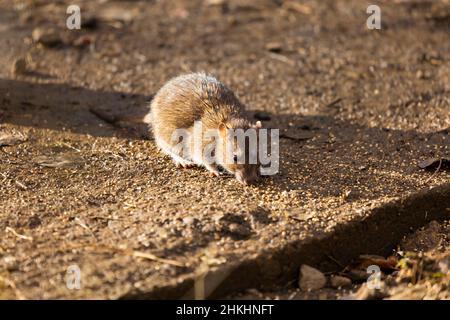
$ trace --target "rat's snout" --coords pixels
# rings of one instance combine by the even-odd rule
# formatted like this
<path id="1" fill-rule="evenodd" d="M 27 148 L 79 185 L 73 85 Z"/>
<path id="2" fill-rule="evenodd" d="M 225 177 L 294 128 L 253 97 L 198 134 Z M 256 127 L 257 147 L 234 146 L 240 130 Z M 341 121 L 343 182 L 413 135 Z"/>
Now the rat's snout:
<path id="1" fill-rule="evenodd" d="M 245 185 L 247 185 L 255 183 L 258 177 L 256 176 L 258 175 L 249 174 L 244 171 L 242 171 L 240 170 L 235 172 L 236 179 L 241 183 Z"/>

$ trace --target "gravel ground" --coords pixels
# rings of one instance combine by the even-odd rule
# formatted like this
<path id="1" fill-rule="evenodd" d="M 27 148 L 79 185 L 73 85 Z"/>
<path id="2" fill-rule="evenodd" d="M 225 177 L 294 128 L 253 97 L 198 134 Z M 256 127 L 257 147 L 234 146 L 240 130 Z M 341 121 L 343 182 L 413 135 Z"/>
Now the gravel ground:
<path id="1" fill-rule="evenodd" d="M 382 9 L 382 30 L 367 30 L 367 1 L 302 1 L 302 7 L 287 1 L 219 1 L 145 1 L 79 1 L 85 26 L 82 30 L 68 30 L 65 25 L 67 1 L 0 1 L 0 137 L 9 137 L 8 145 L 0 147 L 0 279 L 6 289 L 1 292 L 6 298 L 155 298 L 191 296 L 194 279 L 203 284 L 204 273 L 213 270 L 208 291 L 229 278 L 223 293 L 257 283 L 269 287 L 295 278 L 301 261 L 319 265 L 327 256 L 335 269 L 362 253 L 379 254 L 391 250 L 407 230 L 448 215 L 449 174 L 444 162 L 425 171 L 417 166 L 424 159 L 449 157 L 450 81 L 449 1 L 375 1 Z M 212 178 L 202 169 L 176 170 L 169 158 L 159 153 L 145 127 L 137 124 L 156 90 L 171 77 L 187 71 L 209 71 L 231 87 L 256 118 L 264 118 L 263 126 L 281 129 L 279 173 L 255 186 L 242 186 L 232 178 Z M 68 267 L 75 266 L 81 270 L 81 290 L 69 290 L 65 283 Z M 229 265 L 253 260 L 245 269 L 227 269 Z M 431 190 L 439 190 L 430 199 L 425 195 Z M 413 198 L 419 190 L 423 196 Z"/>

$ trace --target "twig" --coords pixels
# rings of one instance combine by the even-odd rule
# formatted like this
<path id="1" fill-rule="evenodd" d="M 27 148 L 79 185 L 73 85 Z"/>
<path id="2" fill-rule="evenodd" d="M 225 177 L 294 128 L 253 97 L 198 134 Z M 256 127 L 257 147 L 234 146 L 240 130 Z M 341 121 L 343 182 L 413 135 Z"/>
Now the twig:
<path id="1" fill-rule="evenodd" d="M 76 224 L 87 230 L 91 235 L 93 238 L 97 240 L 97 239 L 94 233 L 82 220 L 77 217 L 75 219 Z"/>
<path id="2" fill-rule="evenodd" d="M 15 184 L 24 190 L 27 190 L 28 189 L 26 185 L 25 185 L 19 181 L 18 180 L 14 180 Z"/>
<path id="3" fill-rule="evenodd" d="M 128 252 L 126 251 L 123 252 L 131 253 L 132 256 L 157 261 L 171 265 L 177 266 L 180 267 L 185 267 L 185 264 L 173 260 L 163 259 L 165 258 L 160 258 L 153 254 L 144 252 L 138 251 L 129 250 Z"/>
<path id="4" fill-rule="evenodd" d="M 25 297 L 17 287 L 13 281 L 0 275 L 0 281 L 3 282 L 13 290 L 16 296 L 19 300 L 23 300 L 27 299 Z"/>
<path id="5" fill-rule="evenodd" d="M 439 164 L 437 168 L 433 174 L 423 183 L 426 184 L 437 174 L 441 167 L 443 160 L 442 162 L 442 157 L 439 161 Z"/>
<path id="6" fill-rule="evenodd" d="M 295 61 L 283 55 L 271 52 L 268 53 L 268 54 L 271 58 L 279 61 L 282 62 L 286 63 L 292 66 L 295 66 Z"/>
<path id="7" fill-rule="evenodd" d="M 325 106 L 326 108 L 330 108 L 334 106 L 343 100 L 341 99 L 343 98 L 339 98 L 335 100 Z"/>
<path id="8" fill-rule="evenodd" d="M 11 180 L 18 186 L 22 189 L 25 190 L 27 190 L 28 189 L 26 185 L 19 181 L 15 179 L 9 178 Z M 8 179 L 8 176 L 6 174 L 2 173 L 0 173 L 4 178 L 1 182 L 3 182 Z"/>
<path id="9" fill-rule="evenodd" d="M 5 231 L 10 232 L 17 237 L 21 239 L 32 241 L 33 241 L 33 238 L 29 236 L 23 235 L 18 233 L 13 229 L 11 227 L 7 227 L 6 226 Z"/>
<path id="10" fill-rule="evenodd" d="M 328 254 L 326 254 L 327 257 L 338 265 L 342 268 L 345 269 L 345 266 L 335 258 L 332 256 Z"/>
<path id="11" fill-rule="evenodd" d="M 61 144 L 78 152 L 81 152 L 81 150 L 74 147 L 67 143 L 63 142 Z"/>
<path id="12" fill-rule="evenodd" d="M 179 267 L 184 267 L 187 266 L 183 263 L 172 260 L 161 258 L 153 254 L 134 250 L 130 249 L 124 249 L 110 246 L 106 245 L 88 244 L 77 244 L 75 245 L 70 245 L 64 249 L 88 249 L 102 251 L 112 251 L 120 253 L 134 257 L 142 258 L 159 262 Z"/>

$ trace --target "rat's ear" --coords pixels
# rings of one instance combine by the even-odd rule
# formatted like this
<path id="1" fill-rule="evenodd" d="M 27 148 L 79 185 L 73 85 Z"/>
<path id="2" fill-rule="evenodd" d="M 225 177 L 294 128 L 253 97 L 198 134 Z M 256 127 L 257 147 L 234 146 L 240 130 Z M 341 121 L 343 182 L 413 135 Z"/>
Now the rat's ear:
<path id="1" fill-rule="evenodd" d="M 227 133 L 227 128 L 226 124 L 222 122 L 223 123 L 220 123 L 219 127 L 219 131 L 221 135 L 225 137 Z"/>
<path id="2" fill-rule="evenodd" d="M 259 129 L 263 126 L 262 125 L 261 121 L 257 121 L 255 125 L 255 128 Z"/>

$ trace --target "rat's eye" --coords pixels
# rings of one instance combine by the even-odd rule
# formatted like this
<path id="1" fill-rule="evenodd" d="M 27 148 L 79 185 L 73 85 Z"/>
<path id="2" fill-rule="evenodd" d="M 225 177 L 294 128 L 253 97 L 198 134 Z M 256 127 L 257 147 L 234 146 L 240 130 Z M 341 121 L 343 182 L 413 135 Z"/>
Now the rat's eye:
<path id="1" fill-rule="evenodd" d="M 238 156 L 236 155 L 234 155 L 233 158 L 234 163 L 237 163 L 238 161 Z"/>

